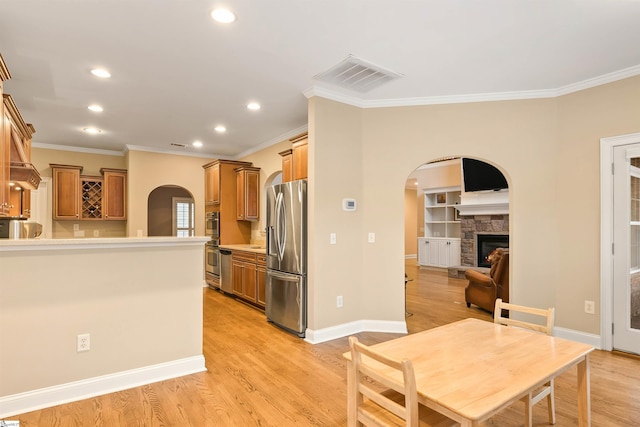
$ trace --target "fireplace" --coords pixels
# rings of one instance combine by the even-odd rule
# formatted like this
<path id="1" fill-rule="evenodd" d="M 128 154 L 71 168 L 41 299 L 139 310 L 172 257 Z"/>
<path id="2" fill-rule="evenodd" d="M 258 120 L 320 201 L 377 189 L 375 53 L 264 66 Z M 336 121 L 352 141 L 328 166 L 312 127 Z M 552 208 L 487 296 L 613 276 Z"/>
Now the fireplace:
<path id="1" fill-rule="evenodd" d="M 509 234 L 477 234 L 476 237 L 477 259 L 477 267 L 490 267 L 491 265 L 487 258 L 489 254 L 497 248 L 509 248 Z"/>

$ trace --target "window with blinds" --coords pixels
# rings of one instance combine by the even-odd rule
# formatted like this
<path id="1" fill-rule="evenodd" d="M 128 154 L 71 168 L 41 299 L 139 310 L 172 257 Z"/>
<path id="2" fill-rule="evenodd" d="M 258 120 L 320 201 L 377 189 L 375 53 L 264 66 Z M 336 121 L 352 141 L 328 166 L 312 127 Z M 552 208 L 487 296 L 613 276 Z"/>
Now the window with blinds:
<path id="1" fill-rule="evenodd" d="M 194 215 L 195 217 L 194 208 L 194 203 L 192 199 L 186 198 L 181 198 L 173 197 L 173 216 L 172 220 L 173 228 L 173 235 L 179 237 L 186 237 L 195 236 Z"/>

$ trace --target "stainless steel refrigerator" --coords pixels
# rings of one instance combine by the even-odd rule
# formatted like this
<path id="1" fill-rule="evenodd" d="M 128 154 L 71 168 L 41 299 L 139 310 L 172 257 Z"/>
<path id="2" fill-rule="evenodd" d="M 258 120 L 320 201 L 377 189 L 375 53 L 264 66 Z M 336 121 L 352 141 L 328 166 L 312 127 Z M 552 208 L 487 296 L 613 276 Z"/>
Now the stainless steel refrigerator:
<path id="1" fill-rule="evenodd" d="M 267 279 L 266 284 L 266 315 L 268 320 L 281 327 L 304 338 L 307 324 L 307 206 L 306 202 L 307 180 L 297 180 L 270 187 L 267 191 L 267 205 L 266 228 L 267 235 L 266 254 Z"/>

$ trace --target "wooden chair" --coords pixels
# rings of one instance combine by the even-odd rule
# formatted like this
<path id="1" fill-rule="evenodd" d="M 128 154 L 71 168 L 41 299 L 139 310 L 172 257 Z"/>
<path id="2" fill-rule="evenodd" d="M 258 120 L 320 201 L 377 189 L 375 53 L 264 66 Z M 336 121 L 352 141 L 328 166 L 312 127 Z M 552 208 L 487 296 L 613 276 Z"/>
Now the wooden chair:
<path id="1" fill-rule="evenodd" d="M 348 425 L 352 427 L 364 425 L 368 426 L 445 427 L 460 425 L 448 418 L 424 406 L 419 405 L 414 371 L 412 362 L 407 359 L 400 361 L 389 358 L 382 354 L 359 342 L 357 338 L 352 336 L 349 340 L 351 355 L 351 362 L 349 389 Z"/>
<path id="2" fill-rule="evenodd" d="M 510 326 L 520 327 L 547 334 L 551 336 L 553 334 L 554 320 L 554 308 L 542 309 L 527 307 L 503 302 L 499 297 L 495 302 L 494 317 L 494 323 Z M 548 406 L 549 424 L 555 424 L 554 385 L 554 380 L 552 379 L 541 387 L 541 389 L 531 392 L 521 400 L 525 403 L 525 427 L 532 427 L 532 410 L 534 405 L 546 397 Z M 513 312 L 519 312 L 543 317 L 546 320 L 544 325 L 527 322 L 511 318 Z M 509 317 L 504 317 L 503 310 L 509 310 Z"/>

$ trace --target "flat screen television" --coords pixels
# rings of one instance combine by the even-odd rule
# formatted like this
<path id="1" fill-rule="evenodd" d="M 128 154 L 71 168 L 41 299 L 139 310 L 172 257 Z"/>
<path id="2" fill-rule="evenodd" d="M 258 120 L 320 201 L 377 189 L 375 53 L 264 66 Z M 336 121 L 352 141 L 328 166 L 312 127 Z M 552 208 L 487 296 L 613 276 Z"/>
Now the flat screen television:
<path id="1" fill-rule="evenodd" d="M 497 191 L 508 188 L 507 182 L 503 174 L 496 168 L 489 164 L 476 159 L 462 158 L 462 173 L 464 188 L 464 192 L 491 191 Z"/>

